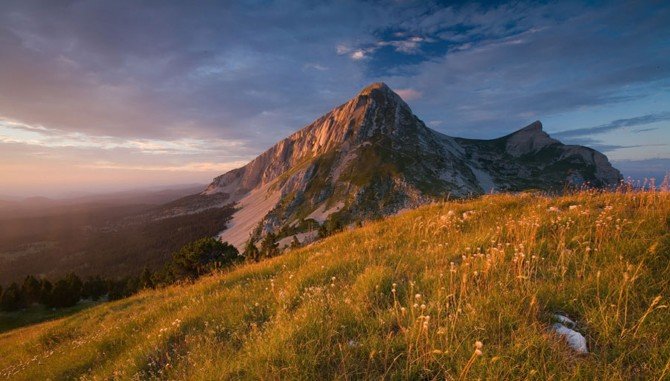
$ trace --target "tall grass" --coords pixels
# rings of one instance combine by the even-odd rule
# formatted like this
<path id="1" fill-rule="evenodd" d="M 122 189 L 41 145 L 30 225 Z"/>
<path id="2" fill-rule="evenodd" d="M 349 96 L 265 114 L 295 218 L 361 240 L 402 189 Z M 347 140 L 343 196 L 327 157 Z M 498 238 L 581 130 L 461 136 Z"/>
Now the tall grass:
<path id="1" fill-rule="evenodd" d="M 670 316 L 667 305 L 670 294 L 670 193 L 666 191 L 608 192 L 585 191 L 557 198 L 530 194 L 486 196 L 475 200 L 434 204 L 331 237 L 318 243 L 257 264 L 246 265 L 204 279 L 195 284 L 145 292 L 128 299 L 95 307 L 64 319 L 0 334 L 0 377 L 15 379 L 321 379 L 670 379 Z M 587 339 L 589 355 L 578 355 L 550 330 L 554 313 L 569 315 Z"/>

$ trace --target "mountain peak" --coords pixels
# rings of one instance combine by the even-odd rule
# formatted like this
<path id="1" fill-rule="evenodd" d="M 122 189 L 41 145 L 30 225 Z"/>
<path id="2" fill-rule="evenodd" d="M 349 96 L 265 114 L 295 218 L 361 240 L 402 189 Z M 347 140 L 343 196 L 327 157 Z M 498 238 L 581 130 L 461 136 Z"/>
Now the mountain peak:
<path id="1" fill-rule="evenodd" d="M 383 91 L 393 91 L 383 82 L 374 82 L 367 86 L 362 90 L 361 90 L 360 94 L 367 94 L 371 92 L 376 90 Z"/>
<path id="2" fill-rule="evenodd" d="M 529 132 L 539 132 L 543 131 L 543 127 L 542 123 L 538 120 L 537 120 L 525 127 L 516 132 L 526 131 Z"/>
<path id="3" fill-rule="evenodd" d="M 400 107 L 409 110 L 409 107 L 402 98 L 387 85 L 383 82 L 375 82 L 365 87 L 351 100 L 358 105 L 374 103 L 378 105 L 382 105 L 384 107 Z"/>
<path id="4" fill-rule="evenodd" d="M 490 144 L 474 140 L 452 138 L 431 130 L 416 116 L 398 94 L 381 81 L 368 85 L 352 98 L 276 144 L 243 167 L 228 172 L 216 178 L 205 191 L 205 195 L 226 193 L 226 202 L 236 203 L 238 209 L 228 229 L 221 233 L 221 239 L 240 247 L 251 237 L 257 241 L 264 233 L 281 231 L 283 226 L 299 227 L 302 221 L 313 220 L 322 225 L 333 213 L 344 225 L 359 220 L 386 215 L 445 196 L 463 197 L 495 190 L 523 190 L 531 186 L 541 189 L 559 189 L 567 182 L 578 184 L 587 181 L 597 185 L 615 184 L 620 176 L 603 155 L 574 147 L 565 146 L 542 131 L 542 124 L 537 121 Z M 300 228 L 304 234 L 314 234 L 311 223 Z"/>
<path id="5" fill-rule="evenodd" d="M 545 147 L 554 144 L 559 142 L 551 138 L 547 133 L 543 131 L 543 127 L 541 121 L 535 121 L 527 126 L 505 137 L 508 153 L 518 157 L 529 153 L 536 152 Z"/>

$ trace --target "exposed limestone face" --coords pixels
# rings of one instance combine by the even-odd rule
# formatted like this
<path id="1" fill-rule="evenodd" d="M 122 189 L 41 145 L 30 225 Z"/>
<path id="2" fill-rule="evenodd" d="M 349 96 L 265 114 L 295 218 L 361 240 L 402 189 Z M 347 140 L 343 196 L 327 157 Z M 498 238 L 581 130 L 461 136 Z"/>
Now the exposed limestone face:
<path id="1" fill-rule="evenodd" d="M 531 124 L 511 134 L 506 137 L 506 152 L 515 157 L 520 157 L 524 155 L 536 153 L 542 149 L 550 145 L 559 143 L 558 141 L 551 138 L 548 134 L 543 131 L 541 121 L 536 121 Z"/>

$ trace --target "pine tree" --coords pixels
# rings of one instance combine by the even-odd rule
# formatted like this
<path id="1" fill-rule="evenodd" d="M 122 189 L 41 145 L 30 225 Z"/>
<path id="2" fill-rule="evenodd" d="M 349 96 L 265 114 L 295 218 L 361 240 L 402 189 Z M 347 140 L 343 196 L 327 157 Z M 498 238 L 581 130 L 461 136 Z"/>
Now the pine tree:
<path id="1" fill-rule="evenodd" d="M 52 294 L 53 286 L 51 282 L 45 279 L 42 279 L 40 283 L 41 283 L 40 288 L 40 293 L 39 302 L 45 306 L 49 306 L 51 303 L 51 298 Z"/>
<path id="2" fill-rule="evenodd" d="M 253 240 L 254 239 L 250 237 L 246 244 L 243 252 L 243 256 L 248 260 L 252 260 L 256 262 L 260 261 L 260 252 L 255 244 Z"/>
<path id="3" fill-rule="evenodd" d="M 300 241 L 296 238 L 298 237 L 294 235 L 292 239 L 292 241 L 290 245 L 290 248 L 293 249 L 299 248 L 301 245 Z"/>
<path id="4" fill-rule="evenodd" d="M 278 244 L 277 239 L 275 234 L 271 232 L 268 232 L 261 244 L 261 251 L 262 255 L 268 258 L 273 257 L 279 254 Z"/>
<path id="5" fill-rule="evenodd" d="M 13 283 L 6 289 L 5 289 L 0 298 L 0 309 L 7 311 L 15 311 L 21 307 L 21 292 L 19 287 L 17 283 Z"/>
<path id="6" fill-rule="evenodd" d="M 147 268 L 149 267 L 145 267 L 142 272 L 139 279 L 139 284 L 140 288 L 145 289 L 154 288 L 153 276 L 152 272 Z"/>
<path id="7" fill-rule="evenodd" d="M 90 277 L 84 282 L 82 290 L 82 298 L 86 299 L 89 298 L 94 301 L 98 300 L 107 293 L 106 282 L 99 276 L 94 277 Z"/>
<path id="8" fill-rule="evenodd" d="M 40 298 L 41 288 L 41 284 L 39 280 L 33 276 L 31 274 L 25 278 L 21 288 L 21 292 L 23 300 L 23 302 L 26 306 L 30 306 L 31 304 L 39 302 Z"/>
<path id="9" fill-rule="evenodd" d="M 80 300 L 83 286 L 83 284 L 79 278 L 73 273 L 69 273 L 63 278 L 59 280 L 54 284 L 49 303 L 49 307 L 68 307 L 73 306 Z"/>

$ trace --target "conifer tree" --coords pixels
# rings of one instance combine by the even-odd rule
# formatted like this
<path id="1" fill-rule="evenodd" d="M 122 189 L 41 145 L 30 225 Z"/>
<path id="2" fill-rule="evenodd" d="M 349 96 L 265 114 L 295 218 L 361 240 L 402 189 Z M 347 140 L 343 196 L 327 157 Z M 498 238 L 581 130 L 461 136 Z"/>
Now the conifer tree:
<path id="1" fill-rule="evenodd" d="M 273 257 L 279 254 L 278 244 L 277 239 L 275 234 L 271 232 L 268 232 L 261 244 L 261 251 L 262 255 L 268 258 Z"/>
<path id="2" fill-rule="evenodd" d="M 260 252 L 255 244 L 253 240 L 254 239 L 250 237 L 246 244 L 243 252 L 243 256 L 248 260 L 252 260 L 256 262 L 260 261 Z"/>
<path id="3" fill-rule="evenodd" d="M 31 304 L 39 302 L 40 299 L 41 285 L 40 281 L 32 275 L 30 275 L 25 278 L 21 288 L 21 294 L 23 299 L 23 303 L 27 306 L 30 306 Z"/>
<path id="4" fill-rule="evenodd" d="M 21 292 L 19 287 L 17 283 L 13 283 L 6 289 L 5 289 L 0 298 L 0 309 L 7 311 L 15 311 L 21 307 Z"/>

